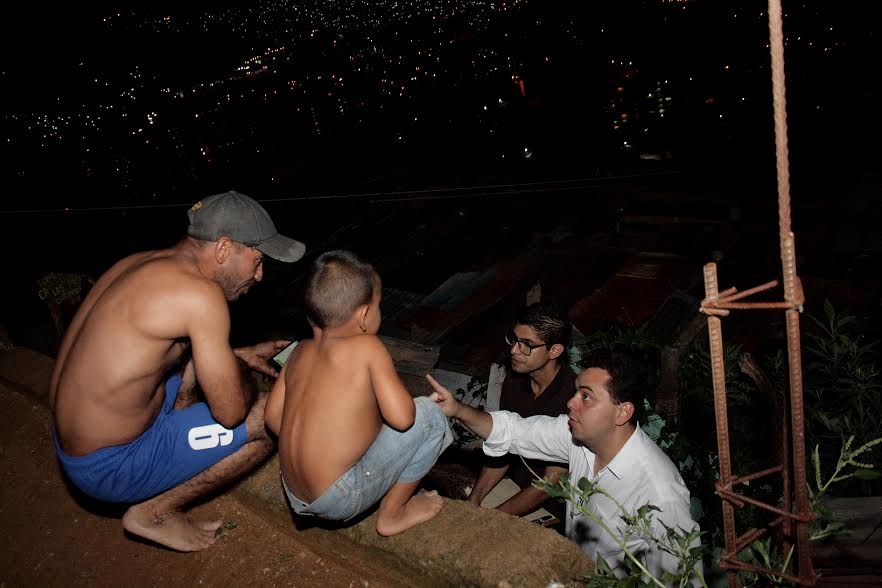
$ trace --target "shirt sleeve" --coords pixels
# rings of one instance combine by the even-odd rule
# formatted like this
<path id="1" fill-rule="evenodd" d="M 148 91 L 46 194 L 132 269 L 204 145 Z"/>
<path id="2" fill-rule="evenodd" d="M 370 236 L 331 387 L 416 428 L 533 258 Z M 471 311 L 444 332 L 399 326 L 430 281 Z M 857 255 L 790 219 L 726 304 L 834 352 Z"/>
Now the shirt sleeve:
<path id="1" fill-rule="evenodd" d="M 500 456 L 508 453 L 521 454 L 524 458 L 556 461 L 568 463 L 572 444 L 572 440 L 567 423 L 568 419 L 567 415 L 552 417 L 541 415 L 522 419 L 517 413 L 505 411 L 489 412 L 493 420 L 493 429 L 483 445 L 484 453 L 490 456 Z"/>

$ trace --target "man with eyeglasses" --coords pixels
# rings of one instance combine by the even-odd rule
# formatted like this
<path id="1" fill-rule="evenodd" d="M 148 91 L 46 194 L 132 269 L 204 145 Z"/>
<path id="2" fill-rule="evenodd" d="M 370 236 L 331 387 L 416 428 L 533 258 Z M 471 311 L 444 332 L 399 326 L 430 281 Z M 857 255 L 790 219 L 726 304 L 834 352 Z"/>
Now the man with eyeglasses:
<path id="1" fill-rule="evenodd" d="M 516 320 L 512 330 L 504 336 L 511 353 L 511 372 L 504 381 L 500 398 L 500 408 L 527 417 L 538 415 L 557 416 L 567 412 L 566 404 L 574 390 L 575 374 L 569 366 L 567 349 L 570 341 L 572 327 L 565 313 L 555 304 L 536 303 L 527 307 Z M 530 471 L 519 458 L 507 455 L 488 459 L 480 473 L 469 496 L 470 502 L 478 506 L 507 474 L 520 487 L 520 491 L 496 507 L 500 511 L 517 516 L 531 513 L 546 502 L 548 495 L 533 486 Z M 527 465 L 542 476 L 554 480 L 567 470 L 564 464 L 546 460 L 529 460 Z M 552 511 L 560 511 L 557 503 L 548 503 Z"/>
<path id="2" fill-rule="evenodd" d="M 247 377 L 247 367 L 277 377 L 268 360 L 290 342 L 269 341 L 245 348 L 231 349 L 229 302 L 237 299 L 263 278 L 263 255 L 291 263 L 303 256 L 306 246 L 279 234 L 266 211 L 256 201 L 234 191 L 205 198 L 190 208 L 188 236 L 169 249 L 135 253 L 112 266 L 96 283 L 76 313 L 62 341 L 50 383 L 50 404 L 53 416 L 52 434 L 60 464 L 72 483 L 88 495 L 103 501 L 131 504 L 121 521 L 128 532 L 179 551 L 198 551 L 211 545 L 221 521 L 194 521 L 181 510 L 183 506 L 249 471 L 269 455 L 275 445 L 266 433 L 263 418 L 266 395 L 256 397 Z M 197 382 L 206 402 L 194 402 Z"/>

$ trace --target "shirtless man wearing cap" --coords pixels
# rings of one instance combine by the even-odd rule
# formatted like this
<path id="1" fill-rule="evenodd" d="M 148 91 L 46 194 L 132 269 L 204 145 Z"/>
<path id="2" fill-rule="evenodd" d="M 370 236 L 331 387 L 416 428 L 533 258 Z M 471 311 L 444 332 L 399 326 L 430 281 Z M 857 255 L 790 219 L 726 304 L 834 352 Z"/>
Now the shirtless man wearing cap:
<path id="1" fill-rule="evenodd" d="M 61 343 L 50 386 L 54 441 L 61 466 L 75 486 L 98 500 L 131 504 L 121 521 L 126 531 L 179 551 L 195 551 L 210 547 L 221 521 L 194 521 L 180 508 L 257 466 L 274 448 L 263 424 L 265 397 L 257 398 L 246 374 L 247 367 L 277 377 L 267 360 L 287 345 L 287 341 L 270 341 L 234 350 L 229 345 L 230 321 L 228 301 L 235 300 L 263 278 L 263 256 L 294 263 L 306 251 L 303 244 L 278 234 L 267 212 L 255 200 L 234 191 L 205 198 L 190 209 L 188 236 L 172 248 L 134 254 L 116 263 L 98 280 L 75 315 Z M 207 402 L 194 403 L 197 382 Z"/>

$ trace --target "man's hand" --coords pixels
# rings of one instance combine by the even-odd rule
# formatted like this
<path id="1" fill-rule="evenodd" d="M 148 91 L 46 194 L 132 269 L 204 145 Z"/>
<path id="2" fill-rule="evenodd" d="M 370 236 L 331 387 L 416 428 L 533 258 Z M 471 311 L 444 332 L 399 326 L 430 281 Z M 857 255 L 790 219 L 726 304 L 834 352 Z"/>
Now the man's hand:
<path id="1" fill-rule="evenodd" d="M 262 342 L 252 346 L 235 349 L 233 351 L 236 356 L 252 369 L 273 377 L 278 377 L 278 372 L 272 365 L 270 361 L 275 355 L 289 345 L 292 341 L 282 340 Z"/>
<path id="2" fill-rule="evenodd" d="M 458 418 L 459 409 L 462 405 L 459 401 L 455 399 L 450 391 L 436 380 L 430 375 L 426 373 L 426 378 L 434 390 L 429 398 L 437 404 L 438 404 L 445 416 L 454 418 Z"/>
<path id="3" fill-rule="evenodd" d="M 438 404 L 445 416 L 458 419 L 482 439 L 486 439 L 492 431 L 492 418 L 490 414 L 472 407 L 456 400 L 448 389 L 437 382 L 431 375 L 427 374 L 426 378 L 435 391 L 428 397 Z"/>

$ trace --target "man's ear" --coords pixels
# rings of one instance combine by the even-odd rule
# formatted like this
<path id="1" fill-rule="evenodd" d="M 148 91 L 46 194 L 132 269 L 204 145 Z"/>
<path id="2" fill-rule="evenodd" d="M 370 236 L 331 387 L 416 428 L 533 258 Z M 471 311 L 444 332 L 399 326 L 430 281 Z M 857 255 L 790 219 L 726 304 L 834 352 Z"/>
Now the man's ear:
<path id="1" fill-rule="evenodd" d="M 221 237 L 214 243 L 214 257 L 218 265 L 221 265 L 230 259 L 230 258 L 234 252 L 235 244 L 232 240 L 227 237 Z"/>
<path id="2" fill-rule="evenodd" d="M 634 415 L 635 408 L 632 402 L 623 402 L 616 406 L 617 408 L 615 420 L 616 424 L 620 426 L 628 423 Z"/>
<path id="3" fill-rule="evenodd" d="M 556 359 L 564 353 L 566 349 L 562 344 L 556 343 L 551 345 L 549 349 L 549 359 Z"/>

